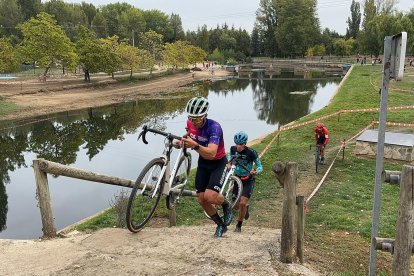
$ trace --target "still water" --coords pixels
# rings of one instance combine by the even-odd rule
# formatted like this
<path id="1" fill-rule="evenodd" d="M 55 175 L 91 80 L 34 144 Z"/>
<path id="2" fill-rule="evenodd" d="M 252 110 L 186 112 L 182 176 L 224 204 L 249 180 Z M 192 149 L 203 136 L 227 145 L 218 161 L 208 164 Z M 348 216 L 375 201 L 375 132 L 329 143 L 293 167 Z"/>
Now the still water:
<path id="1" fill-rule="evenodd" d="M 183 94 L 180 98 L 161 100 L 142 100 L 108 107 L 55 114 L 47 118 L 40 118 L 31 122 L 6 122 L 0 126 L 0 238 L 30 239 L 42 236 L 42 229 L 40 213 L 35 196 L 36 188 L 32 166 L 33 160 L 39 157 L 98 173 L 129 179 L 135 179 L 146 162 L 160 154 L 163 148 L 163 139 L 159 136 L 147 135 L 148 145 L 136 141 L 141 127 L 145 124 L 179 135 L 183 135 L 186 119 L 184 109 L 187 101 L 197 93 L 208 98 L 210 105 L 209 117 L 218 121 L 223 127 L 226 150 L 232 145 L 233 134 L 240 130 L 246 131 L 251 139 L 260 137 L 277 129 L 278 125 L 282 125 L 322 108 L 327 104 L 335 92 L 340 81 L 340 77 L 332 78 L 304 79 L 286 73 L 278 79 L 266 79 L 259 73 L 250 79 L 232 78 L 214 81 L 212 84 L 196 86 L 194 92 Z M 60 229 L 111 206 L 114 197 L 122 188 L 114 186 L 63 177 L 48 176 L 53 213 L 56 227 Z"/>

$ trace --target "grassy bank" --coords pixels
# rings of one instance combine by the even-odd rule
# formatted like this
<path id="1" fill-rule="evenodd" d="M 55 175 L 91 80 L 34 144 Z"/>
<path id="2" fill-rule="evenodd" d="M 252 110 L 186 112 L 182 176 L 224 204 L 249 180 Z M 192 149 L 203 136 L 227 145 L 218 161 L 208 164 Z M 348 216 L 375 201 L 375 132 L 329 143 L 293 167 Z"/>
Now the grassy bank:
<path id="1" fill-rule="evenodd" d="M 305 250 L 305 261 L 314 267 L 329 275 L 363 275 L 367 273 L 369 257 L 369 248 L 375 167 L 375 160 L 357 157 L 353 153 L 354 145 L 351 141 L 346 148 L 344 160 L 337 160 L 320 191 L 313 197 L 308 206 L 310 210 L 306 217 Z M 309 150 L 309 145 L 314 143 L 314 123 L 282 132 L 279 141 L 272 144 L 262 158 L 264 172 L 257 180 L 251 204 L 252 215 L 250 220 L 245 223 L 246 227 L 250 225 L 281 228 L 281 201 L 282 191 L 271 170 L 274 161 L 297 162 L 299 167 L 298 192 L 307 197 L 320 180 L 328 166 L 324 166 L 321 173 L 315 174 L 313 164 L 313 151 Z M 379 107 L 380 97 L 378 91 L 382 81 L 381 66 L 356 66 L 351 73 L 329 106 L 296 122 L 304 122 L 345 109 L 373 108 Z M 323 121 L 330 131 L 330 142 L 327 151 L 327 163 L 331 163 L 337 153 L 343 139 L 349 139 L 379 117 L 378 112 L 365 112 L 363 113 L 344 113 L 337 117 L 332 117 Z M 399 191 L 398 187 L 384 184 L 382 191 L 382 203 L 379 237 L 394 237 Z M 177 210 L 177 224 L 182 225 L 197 225 L 211 222 L 206 220 L 201 209 L 194 198 L 185 198 Z M 414 90 L 414 77 L 408 75 L 402 83 L 391 83 L 388 106 L 414 105 L 414 94 L 397 92 L 393 89 Z M 115 226 L 115 212 L 111 210 L 77 227 L 81 230 Z M 388 121 L 413 123 L 414 110 L 388 111 Z M 391 255 L 379 253 L 378 272 L 386 275 L 390 274 Z M 270 135 L 259 144 L 253 146 L 260 154 L 274 136 Z M 167 212 L 163 199 L 156 213 L 157 218 L 167 218 Z M 401 170 L 402 163 L 385 162 L 385 169 L 394 170 Z M 160 225 L 160 219 L 153 219 L 153 226 Z"/>

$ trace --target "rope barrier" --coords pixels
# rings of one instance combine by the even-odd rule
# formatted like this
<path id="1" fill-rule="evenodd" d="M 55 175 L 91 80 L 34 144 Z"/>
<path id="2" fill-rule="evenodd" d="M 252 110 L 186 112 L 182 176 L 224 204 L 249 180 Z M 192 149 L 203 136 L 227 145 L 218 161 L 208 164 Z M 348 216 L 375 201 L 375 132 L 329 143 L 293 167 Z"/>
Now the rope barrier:
<path id="1" fill-rule="evenodd" d="M 269 143 L 265 148 L 259 155 L 259 157 L 261 157 L 267 152 L 271 145 L 274 141 L 280 134 L 280 132 L 288 130 L 293 129 L 313 123 L 319 121 L 336 116 L 338 116 L 342 113 L 347 113 L 370 112 L 375 112 L 380 110 L 380 108 L 366 108 L 364 109 L 342 110 L 326 115 L 317 118 L 304 122 L 295 124 L 294 122 L 291 122 L 292 125 L 287 126 L 283 126 L 276 132 L 275 136 Z M 414 105 L 411 105 L 407 106 L 388 107 L 387 110 L 397 110 L 414 109 Z M 392 122 L 388 122 L 387 125 L 398 126 L 414 126 L 414 124 L 396 123 Z M 378 125 L 378 121 L 373 121 L 376 122 Z M 365 130 L 368 128 L 364 129 Z"/>

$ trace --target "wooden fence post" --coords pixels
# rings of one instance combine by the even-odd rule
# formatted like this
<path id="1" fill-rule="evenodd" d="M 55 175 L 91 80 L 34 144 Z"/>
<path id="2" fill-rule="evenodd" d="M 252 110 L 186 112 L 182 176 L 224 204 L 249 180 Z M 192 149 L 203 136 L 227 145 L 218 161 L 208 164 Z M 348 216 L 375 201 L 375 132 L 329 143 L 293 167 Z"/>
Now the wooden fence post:
<path id="1" fill-rule="evenodd" d="M 275 162 L 272 166 L 272 169 L 275 173 L 277 178 L 284 189 L 283 207 L 282 216 L 281 248 L 280 261 L 284 263 L 292 263 L 294 258 L 295 228 L 295 224 L 296 192 L 296 188 L 298 172 L 298 168 L 297 163 L 289 162 L 285 165 L 279 162 Z"/>
<path id="2" fill-rule="evenodd" d="M 413 227 L 414 203 L 413 205 L 414 179 L 414 166 L 410 166 L 404 165 L 401 173 L 400 192 L 400 203 L 397 224 L 393 262 L 392 271 L 392 275 L 410 275 L 410 264 L 412 247 Z"/>
<path id="3" fill-rule="evenodd" d="M 56 229 L 54 225 L 54 220 L 51 206 L 49 189 L 48 185 L 47 174 L 39 169 L 39 163 L 43 160 L 34 160 L 33 162 L 37 191 L 36 190 L 41 215 L 42 223 L 43 228 L 42 229 L 44 237 L 48 238 L 52 238 L 57 236 Z"/>
<path id="4" fill-rule="evenodd" d="M 304 197 L 303 195 L 299 195 L 298 197 L 297 195 L 297 250 L 296 255 L 301 263 L 303 264 L 303 257 L 304 237 L 304 226 L 305 222 L 304 209 Z"/>

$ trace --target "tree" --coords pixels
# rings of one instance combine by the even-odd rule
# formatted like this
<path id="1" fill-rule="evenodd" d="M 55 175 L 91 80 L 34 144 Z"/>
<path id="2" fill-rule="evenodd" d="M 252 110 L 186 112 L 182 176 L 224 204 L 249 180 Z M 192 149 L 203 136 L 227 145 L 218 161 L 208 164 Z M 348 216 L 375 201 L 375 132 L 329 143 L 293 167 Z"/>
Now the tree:
<path id="1" fill-rule="evenodd" d="M 87 22 L 89 27 L 93 26 L 92 25 L 92 22 L 98 12 L 98 11 L 95 6 L 91 3 L 88 3 L 82 2 L 81 7 L 83 11 L 87 18 Z"/>
<path id="2" fill-rule="evenodd" d="M 136 70 L 142 66 L 142 57 L 140 57 L 147 53 L 142 53 L 146 50 L 139 49 L 133 46 L 129 45 L 125 43 L 121 43 L 119 46 L 118 50 L 123 68 L 127 68 L 130 72 L 130 78 L 132 78 L 133 71 Z"/>
<path id="3" fill-rule="evenodd" d="M 346 34 L 346 38 L 352 38 L 356 39 L 359 32 L 359 31 L 361 20 L 360 4 L 359 2 L 355 2 L 355 0 L 352 0 L 351 7 L 350 6 L 351 13 L 351 17 L 348 17 L 347 22 L 348 26 Z"/>
<path id="4" fill-rule="evenodd" d="M 316 15 L 316 0 L 282 0 L 277 2 L 278 18 L 278 24 L 276 30 L 276 37 L 280 48 L 283 54 L 294 57 L 299 56 L 303 56 L 305 53 L 307 48 L 314 45 L 319 41 L 320 31 L 319 21 Z"/>
<path id="5" fill-rule="evenodd" d="M 0 38 L 0 71 L 2 72 L 7 71 L 5 72 L 17 70 L 19 66 L 13 47 L 9 41 L 8 41 L 4 38 Z"/>
<path id="6" fill-rule="evenodd" d="M 23 18 L 25 21 L 35 16 L 40 12 L 41 6 L 41 0 L 18 0 L 17 2 L 23 15 Z"/>
<path id="7" fill-rule="evenodd" d="M 262 39 L 259 41 L 264 45 L 261 47 L 263 50 L 263 54 L 268 56 L 273 57 L 280 55 L 278 42 L 276 38 L 276 33 L 275 31 L 279 23 L 278 12 L 276 6 L 272 0 L 260 0 L 259 8 L 256 12 L 256 20 L 255 27 L 258 29 L 259 35 Z"/>
<path id="8" fill-rule="evenodd" d="M 146 27 L 145 32 L 148 32 L 153 31 L 159 34 L 161 34 L 163 39 L 165 39 L 168 34 L 169 26 L 169 16 L 166 14 L 158 10 L 148 10 L 143 12 L 146 24 Z"/>
<path id="9" fill-rule="evenodd" d="M 95 33 L 84 26 L 80 25 L 76 39 L 76 47 L 77 53 L 79 57 L 80 64 L 84 72 L 84 77 L 85 81 L 90 81 L 90 73 L 98 72 L 104 68 L 102 62 L 105 50 L 101 42 L 97 38 Z"/>
<path id="10" fill-rule="evenodd" d="M 101 12 L 98 12 L 92 21 L 91 29 L 92 27 L 92 29 L 96 34 L 98 38 L 104 38 L 108 36 L 107 22 L 105 18 Z"/>
<path id="11" fill-rule="evenodd" d="M 40 65 L 45 67 L 44 76 L 45 76 L 52 65 L 64 63 L 68 65 L 73 65 L 76 57 L 74 46 L 66 35 L 64 31 L 49 14 L 43 12 L 22 24 L 19 24 L 17 28 L 21 30 L 24 38 L 20 44 L 18 49 L 21 56 L 26 62 L 39 63 Z"/>
<path id="12" fill-rule="evenodd" d="M 262 46 L 263 44 L 260 38 L 259 31 L 258 27 L 255 25 L 252 31 L 251 38 L 251 46 L 252 56 L 260 56 L 263 52 L 261 48 L 261 44 Z"/>
<path id="13" fill-rule="evenodd" d="M 123 40 L 127 41 L 131 41 L 131 45 L 135 44 L 136 35 L 140 33 L 145 31 L 145 27 L 146 25 L 144 16 L 142 11 L 138 9 L 132 8 L 121 14 L 120 17 L 119 24 L 120 36 Z"/>
<path id="14" fill-rule="evenodd" d="M 18 6 L 17 0 L 0 0 L 0 35 L 9 36 L 14 35 L 12 36 L 17 36 L 17 32 L 15 28 L 16 25 L 24 21 L 23 15 L 19 5 Z"/>
<path id="15" fill-rule="evenodd" d="M 151 31 L 141 34 L 140 38 L 140 42 L 139 44 L 140 48 L 146 50 L 151 54 L 152 58 L 155 62 L 159 61 L 162 57 L 161 58 L 163 47 L 163 42 L 162 44 L 163 39 L 162 35 L 157 33 L 153 31 Z M 150 73 L 152 74 L 152 67 Z"/>
<path id="16" fill-rule="evenodd" d="M 114 78 L 114 72 L 118 70 L 120 67 L 121 63 L 121 59 L 118 53 L 119 53 L 118 46 L 119 48 L 118 37 L 119 36 L 113 36 L 111 37 L 105 38 L 101 38 L 99 41 L 101 45 L 102 49 L 101 64 L 101 70 L 109 74 L 111 74 L 112 78 Z"/>
<path id="17" fill-rule="evenodd" d="M 376 0 L 376 2 L 377 12 L 381 14 L 391 14 L 394 10 L 395 12 L 395 6 L 398 2 L 398 0 Z"/>
<path id="18" fill-rule="evenodd" d="M 184 33 L 182 25 L 181 17 L 177 14 L 172 13 L 169 19 L 169 23 L 168 32 L 166 35 L 166 39 L 165 37 L 166 42 L 175 42 L 179 40 L 183 40 L 184 38 Z"/>

